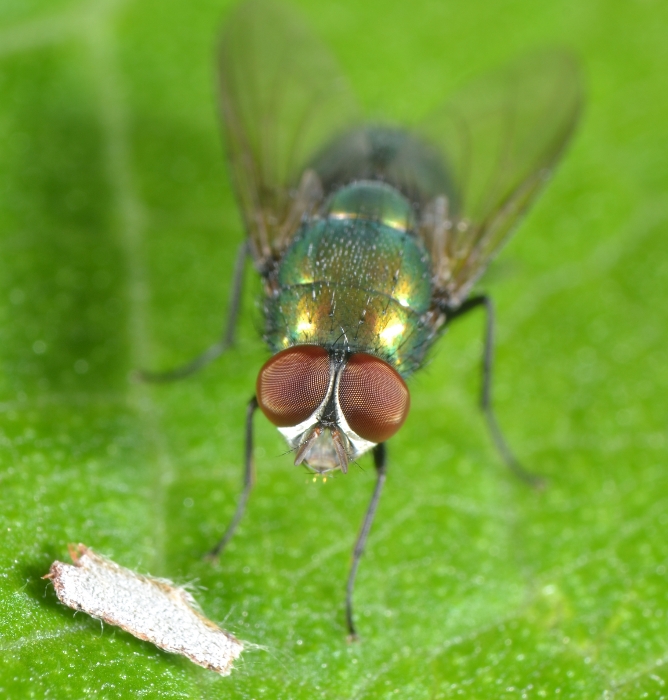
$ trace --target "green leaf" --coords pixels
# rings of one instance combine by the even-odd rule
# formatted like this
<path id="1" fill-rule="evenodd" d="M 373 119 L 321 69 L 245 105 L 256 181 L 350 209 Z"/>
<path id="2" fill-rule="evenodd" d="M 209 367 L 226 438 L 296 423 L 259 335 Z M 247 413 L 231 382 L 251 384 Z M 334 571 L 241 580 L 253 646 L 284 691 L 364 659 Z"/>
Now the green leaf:
<path id="1" fill-rule="evenodd" d="M 407 424 L 391 443 L 389 479 L 359 575 L 356 598 L 361 643 L 345 643 L 343 590 L 351 548 L 375 478 L 368 457 L 347 475 L 316 483 L 292 464 L 276 431 L 258 417 L 257 485 L 238 535 L 217 567 L 201 560 L 231 517 L 241 480 L 244 411 L 266 351 L 257 332 L 259 318 L 249 289 L 236 348 L 192 379 L 164 387 L 129 382 L 133 367 L 167 368 L 191 358 L 216 338 L 225 312 L 235 251 L 243 235 L 228 179 L 218 125 L 213 54 L 226 2 L 6 0 L 0 8 L 0 638 L 0 696 L 11 698 L 383 698 L 660 698 L 666 695 L 668 572 L 666 455 L 668 215 L 666 3 L 475 1 L 467 3 L 300 2 L 318 32 L 332 45 L 367 107 L 409 121 L 433 109 L 456 84 L 532 46 L 564 42 L 580 52 L 589 77 L 589 101 L 580 132 L 553 182 L 487 278 L 498 307 L 499 333 L 495 384 L 498 418 L 524 464 L 549 478 L 549 488 L 534 493 L 505 471 L 476 408 L 482 318 L 463 321 L 441 341 L 429 366 L 412 381 L 413 408 Z M 230 678 L 217 676 L 60 605 L 44 575 L 55 558 L 66 558 L 67 542 L 82 542 L 126 565 L 193 586 L 206 614 L 258 648 L 246 652 Z"/>

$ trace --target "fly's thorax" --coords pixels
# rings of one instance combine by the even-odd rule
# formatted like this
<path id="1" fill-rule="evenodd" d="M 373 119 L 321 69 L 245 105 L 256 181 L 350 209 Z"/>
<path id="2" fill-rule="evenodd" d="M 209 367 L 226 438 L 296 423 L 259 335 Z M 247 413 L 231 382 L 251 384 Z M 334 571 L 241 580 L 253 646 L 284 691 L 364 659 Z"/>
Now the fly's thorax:
<path id="1" fill-rule="evenodd" d="M 276 279 L 276 291 L 266 301 L 266 339 L 274 352 L 299 344 L 317 344 L 332 351 L 367 352 L 383 358 L 406 377 L 419 365 L 433 335 L 433 329 L 424 319 L 430 307 L 432 294 L 430 258 L 422 243 L 409 228 L 413 221 L 411 205 L 394 189 L 381 183 L 360 182 L 343 188 L 332 196 L 323 216 L 305 222 L 281 260 Z"/>
<path id="2" fill-rule="evenodd" d="M 360 183 L 340 190 L 331 200 L 326 217 L 309 220 L 303 225 L 283 257 L 278 272 L 278 281 L 280 288 L 319 282 L 333 282 L 383 294 L 398 301 L 401 305 L 420 313 L 429 307 L 431 295 L 431 261 L 422 241 L 408 228 L 402 225 L 412 223 L 412 210 L 407 201 L 395 190 L 379 183 Z"/>
<path id="3" fill-rule="evenodd" d="M 271 349 L 276 352 L 295 345 L 312 344 L 343 352 L 366 352 L 376 355 L 392 365 L 403 375 L 407 376 L 418 367 L 434 332 L 421 315 L 383 294 L 329 282 L 315 282 L 281 289 L 277 295 L 266 302 L 268 338 Z"/>
<path id="4" fill-rule="evenodd" d="M 345 472 L 349 462 L 390 437 L 401 427 L 409 410 L 410 398 L 405 382 L 394 368 L 378 357 L 365 353 L 339 354 L 314 345 L 303 345 L 289 348 L 274 355 L 259 371 L 256 389 L 258 404 L 264 414 L 280 431 L 296 454 L 295 464 L 305 463 L 316 471 L 325 472 L 339 468 Z"/>

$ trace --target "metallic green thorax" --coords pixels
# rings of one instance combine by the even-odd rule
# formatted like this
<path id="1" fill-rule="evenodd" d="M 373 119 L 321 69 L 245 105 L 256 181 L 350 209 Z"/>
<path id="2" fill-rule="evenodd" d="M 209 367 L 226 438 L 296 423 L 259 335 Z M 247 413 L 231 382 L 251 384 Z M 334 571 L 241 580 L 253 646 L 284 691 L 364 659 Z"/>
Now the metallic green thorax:
<path id="1" fill-rule="evenodd" d="M 409 203 L 397 190 L 383 183 L 364 181 L 351 184 L 337 191 L 330 200 L 324 216 L 306 221 L 291 243 L 280 263 L 277 275 L 277 290 L 267 301 L 265 307 L 267 330 L 266 339 L 274 352 L 299 344 L 316 344 L 331 350 L 371 353 L 387 361 L 405 377 L 418 367 L 435 333 L 424 319 L 430 307 L 431 289 L 431 264 L 429 256 L 422 243 L 411 231 L 414 226 L 413 212 Z"/>

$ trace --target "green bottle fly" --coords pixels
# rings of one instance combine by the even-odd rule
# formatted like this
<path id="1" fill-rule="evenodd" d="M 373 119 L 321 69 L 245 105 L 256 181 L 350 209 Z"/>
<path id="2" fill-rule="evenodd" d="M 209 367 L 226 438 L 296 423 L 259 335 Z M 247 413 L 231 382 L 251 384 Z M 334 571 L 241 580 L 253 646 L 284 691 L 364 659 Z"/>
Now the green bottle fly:
<path id="1" fill-rule="evenodd" d="M 386 473 L 386 441 L 398 431 L 409 413 L 410 397 L 406 381 L 424 362 L 428 350 L 451 322 L 477 307 L 487 311 L 482 404 L 493 437 L 508 465 L 529 480 L 504 442 L 490 403 L 493 316 L 490 298 L 471 290 L 554 169 L 576 125 L 581 101 L 578 63 L 566 52 L 550 49 L 518 60 L 465 86 L 426 118 L 407 128 L 367 122 L 331 56 L 292 12 L 265 0 L 250 0 L 234 9 L 222 35 L 220 59 L 221 105 L 232 175 L 247 234 L 243 253 L 250 256 L 263 282 L 264 336 L 272 355 L 260 370 L 247 414 L 244 489 L 230 526 L 212 553 L 217 555 L 230 539 L 242 515 L 253 481 L 253 416 L 257 408 L 280 430 L 294 454 L 294 461 L 320 473 L 348 470 L 349 463 L 372 450 L 378 479 L 354 551 L 346 595 L 347 625 L 353 637 L 352 592 L 359 559 L 371 526 Z M 168 376 L 184 376 L 221 353 L 233 337 L 230 329 L 219 343 L 188 366 Z M 238 265 L 230 319 L 235 320 L 244 265 Z"/>

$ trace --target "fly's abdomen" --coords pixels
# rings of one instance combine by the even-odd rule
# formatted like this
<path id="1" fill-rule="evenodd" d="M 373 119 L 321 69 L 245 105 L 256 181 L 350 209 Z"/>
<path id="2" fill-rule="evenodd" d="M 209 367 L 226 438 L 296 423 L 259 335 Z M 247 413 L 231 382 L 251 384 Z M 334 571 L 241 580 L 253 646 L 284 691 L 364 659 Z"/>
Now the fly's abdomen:
<path id="1" fill-rule="evenodd" d="M 326 217 L 305 223 L 283 258 L 278 273 L 278 291 L 266 304 L 267 340 L 274 352 L 298 344 L 316 344 L 331 350 L 371 353 L 387 361 L 404 375 L 409 375 L 420 363 L 434 333 L 422 319 L 431 304 L 431 266 L 429 257 L 421 242 L 411 231 L 413 213 L 409 204 L 395 189 L 381 183 L 359 182 L 340 189 L 329 202 Z"/>

